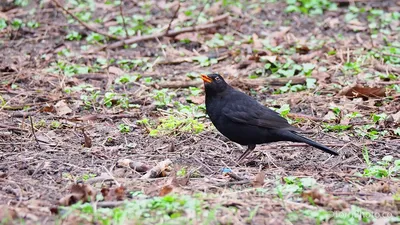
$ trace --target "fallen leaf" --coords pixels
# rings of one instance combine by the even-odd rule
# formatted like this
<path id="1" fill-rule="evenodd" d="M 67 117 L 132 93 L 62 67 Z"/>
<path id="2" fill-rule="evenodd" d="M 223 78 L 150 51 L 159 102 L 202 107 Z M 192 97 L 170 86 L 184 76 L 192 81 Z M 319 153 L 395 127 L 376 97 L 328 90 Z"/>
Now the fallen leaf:
<path id="1" fill-rule="evenodd" d="M 166 176 L 166 174 L 169 170 L 170 172 L 170 166 L 172 163 L 173 162 L 169 159 L 167 159 L 163 161 L 158 163 L 155 167 L 151 168 L 146 174 L 141 177 L 141 179 L 145 179 L 161 177 Z"/>
<path id="2" fill-rule="evenodd" d="M 183 33 L 178 35 L 174 37 L 177 40 L 190 40 L 192 42 L 199 42 L 198 35 L 198 33 L 192 32 L 190 33 Z"/>
<path id="3" fill-rule="evenodd" d="M 330 74 L 326 72 L 320 72 L 314 69 L 312 72 L 311 76 L 314 78 L 316 78 L 318 80 L 318 84 L 327 84 L 329 79 L 331 78 L 331 74 Z"/>
<path id="4" fill-rule="evenodd" d="M 304 201 L 309 202 L 311 201 L 314 204 L 322 206 L 327 206 L 333 209 L 334 210 L 342 210 L 346 208 L 349 208 L 349 204 L 343 200 L 339 199 L 336 197 L 332 195 L 326 193 L 324 189 L 318 188 L 313 188 L 312 190 L 308 190 L 304 191 L 301 195 Z"/>
<path id="5" fill-rule="evenodd" d="M 124 200 L 126 195 L 125 188 L 126 187 L 120 186 L 119 187 L 111 188 L 106 188 L 106 187 L 101 189 L 101 193 L 105 201 L 122 201 Z"/>
<path id="6" fill-rule="evenodd" d="M 41 111 L 39 112 L 45 112 L 56 113 L 56 110 L 54 106 L 52 105 L 48 105 L 50 106 L 45 106 L 39 110 Z"/>
<path id="7" fill-rule="evenodd" d="M 59 204 L 63 206 L 69 206 L 74 204 L 78 202 L 79 201 L 86 202 L 90 202 L 94 200 L 95 200 L 96 193 L 95 191 L 90 185 L 86 184 L 80 184 L 75 184 L 71 185 L 70 190 L 70 194 L 67 195 L 59 200 Z"/>
<path id="8" fill-rule="evenodd" d="M 58 116 L 61 116 L 71 113 L 72 111 L 69 107 L 67 103 L 63 100 L 60 101 L 56 103 L 58 104 L 55 105 L 55 109 Z"/>
<path id="9" fill-rule="evenodd" d="M 339 95 L 343 95 L 348 97 L 350 98 L 354 98 L 354 97 L 358 98 L 360 97 L 364 99 L 364 98 L 373 97 L 385 97 L 386 95 L 386 87 L 365 87 L 359 84 L 355 84 L 357 85 L 348 86 L 343 88 L 339 93 Z"/>
<path id="10" fill-rule="evenodd" d="M 255 178 L 252 183 L 254 188 L 255 186 L 256 188 L 261 187 L 264 185 L 265 173 L 265 171 L 260 171 L 255 177 Z"/>
<path id="11" fill-rule="evenodd" d="M 0 222 L 12 221 L 17 218 L 17 214 L 15 210 L 10 207 L 6 205 L 1 205 L 0 208 Z M 7 224 L 6 222 L 5 224 Z"/>
<path id="12" fill-rule="evenodd" d="M 352 30 L 355 31 L 363 31 L 368 29 L 367 25 L 362 23 L 356 19 L 357 20 L 352 20 L 347 23 L 347 27 Z"/>
<path id="13" fill-rule="evenodd" d="M 370 185 L 368 185 L 368 189 L 369 187 L 372 191 L 376 192 L 387 193 L 391 193 L 391 188 L 390 183 L 386 182 L 382 182 L 384 181 L 380 182 L 376 182 Z"/>
<path id="14" fill-rule="evenodd" d="M 121 69 L 117 67 L 111 66 L 110 66 L 108 70 L 110 72 L 108 73 L 114 74 L 118 76 L 120 76 L 126 73 L 127 72 L 125 72 Z"/>
<path id="15" fill-rule="evenodd" d="M 174 187 L 171 185 L 166 185 L 162 187 L 159 194 L 160 196 L 164 196 L 172 192 Z"/>
<path id="16" fill-rule="evenodd" d="M 99 116 L 97 115 L 85 115 L 87 116 L 77 117 L 75 117 L 68 120 L 72 121 L 88 121 L 95 120 L 99 119 Z"/>
<path id="17" fill-rule="evenodd" d="M 395 123 L 400 123 L 400 111 L 392 115 L 393 119 Z"/>
<path id="18" fill-rule="evenodd" d="M 302 45 L 297 47 L 296 48 L 296 53 L 302 54 L 306 54 L 309 53 L 310 50 L 308 46 L 304 45 Z"/>
<path id="19" fill-rule="evenodd" d="M 205 96 L 203 95 L 201 96 L 190 96 L 189 99 L 192 103 L 199 104 L 203 104 L 205 101 Z"/>
<path id="20" fill-rule="evenodd" d="M 92 146 L 92 141 L 90 137 L 85 133 L 84 129 L 82 129 L 82 132 L 84 136 L 84 147 L 89 148 L 93 147 Z"/>
<path id="21" fill-rule="evenodd" d="M 323 51 L 319 50 L 320 51 L 315 51 L 308 54 L 297 54 L 292 56 L 291 59 L 298 63 L 308 63 L 313 59 L 322 55 Z"/>
<path id="22" fill-rule="evenodd" d="M 123 167 L 127 167 L 132 169 L 138 172 L 145 172 L 151 169 L 151 167 L 143 163 L 136 161 L 134 161 L 130 159 L 121 159 L 117 161 L 117 166 Z"/>
<path id="23" fill-rule="evenodd" d="M 253 43 L 253 49 L 261 49 L 259 50 L 263 49 L 263 45 L 258 36 L 256 33 L 253 33 L 252 37 Z"/>

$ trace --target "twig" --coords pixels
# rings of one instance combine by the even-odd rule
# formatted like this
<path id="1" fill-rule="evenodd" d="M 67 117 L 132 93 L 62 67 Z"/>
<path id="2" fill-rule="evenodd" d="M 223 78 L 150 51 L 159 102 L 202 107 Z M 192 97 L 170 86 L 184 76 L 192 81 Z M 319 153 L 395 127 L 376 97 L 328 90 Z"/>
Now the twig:
<path id="1" fill-rule="evenodd" d="M 4 124 L 0 124 L 0 128 L 4 128 L 10 131 L 17 131 L 24 132 L 28 132 L 28 130 L 22 129 L 17 127 L 9 126 Z"/>
<path id="2" fill-rule="evenodd" d="M 103 168 L 110 177 L 110 179 L 111 177 L 119 188 L 121 185 L 115 178 L 110 171 L 111 170 L 108 170 L 104 165 Z"/>
<path id="3" fill-rule="evenodd" d="M 139 179 L 144 179 L 155 178 L 159 176 L 159 174 L 163 172 L 168 167 L 172 164 L 172 161 L 169 159 L 167 159 L 159 163 L 154 167 L 148 171 L 148 172 L 144 175 Z"/>
<path id="4" fill-rule="evenodd" d="M 114 181 L 114 178 L 108 175 L 109 176 L 103 175 L 105 176 L 102 176 L 91 178 L 85 181 L 87 182 L 84 183 L 88 184 L 101 183 L 107 181 Z"/>
<path id="5" fill-rule="evenodd" d="M 233 179 L 237 181 L 245 180 L 245 178 L 241 177 L 236 174 L 232 172 L 227 172 L 226 175 L 227 175 Z"/>
<path id="6" fill-rule="evenodd" d="M 291 118 L 298 119 L 298 118 L 305 119 L 318 122 L 327 122 L 332 121 L 332 120 L 316 117 L 302 114 L 296 113 L 289 113 L 287 116 Z"/>
<path id="7" fill-rule="evenodd" d="M 37 144 L 38 145 L 40 150 L 42 150 L 41 145 L 40 147 L 39 140 L 37 138 L 36 133 L 35 135 L 35 130 L 33 124 L 32 118 L 30 115 L 29 117 L 31 128 L 31 130 Z"/>
<path id="8" fill-rule="evenodd" d="M 215 22 L 219 22 L 225 20 L 229 17 L 229 14 L 225 14 L 216 18 L 212 21 L 213 23 L 201 25 L 202 26 L 183 28 L 181 30 L 169 32 L 168 34 L 165 34 L 165 32 L 149 35 L 140 36 L 131 38 L 126 40 L 121 40 L 117 42 L 113 43 L 109 45 L 105 45 L 91 51 L 87 52 L 87 54 L 93 54 L 105 49 L 112 49 L 120 47 L 126 45 L 130 45 L 137 42 L 150 40 L 163 37 L 165 36 L 169 37 L 173 37 L 178 35 L 184 33 L 199 31 L 217 27 L 221 25 L 215 23 Z"/>
<path id="9" fill-rule="evenodd" d="M 97 207 L 104 208 L 112 208 L 120 206 L 124 204 L 126 202 L 124 201 L 111 201 L 107 202 L 98 202 L 96 203 Z"/>
<path id="10" fill-rule="evenodd" d="M 214 186 L 219 187 L 225 187 L 235 185 L 240 185 L 247 184 L 251 183 L 251 180 L 246 179 L 246 180 L 235 181 L 223 183 L 214 184 Z"/>
<path id="11" fill-rule="evenodd" d="M 169 31 L 171 27 L 171 25 L 173 21 L 177 16 L 177 14 L 181 6 L 180 3 L 180 1 L 178 1 L 178 5 L 176 10 L 175 10 L 174 14 L 169 23 L 164 35 L 168 35 Z"/>
<path id="12" fill-rule="evenodd" d="M 122 5 L 124 1 L 121 1 L 120 5 L 119 9 L 120 7 L 120 12 L 122 19 L 123 24 L 126 35 L 126 38 L 129 38 L 129 34 L 128 33 L 126 24 L 125 19 L 123 12 Z"/>
<path id="13" fill-rule="evenodd" d="M 238 86 L 240 87 L 244 85 L 252 86 L 267 85 L 275 85 L 282 84 L 284 85 L 290 81 L 292 81 L 292 84 L 303 84 L 307 81 L 305 77 L 301 77 L 295 78 L 291 77 L 293 78 L 268 78 L 248 79 L 244 79 L 232 80 L 226 79 L 228 83 L 229 83 L 233 86 Z M 193 86 L 199 86 L 203 84 L 203 82 L 201 81 L 194 80 L 190 81 L 166 81 L 158 83 L 157 84 L 159 87 L 164 88 L 185 88 Z"/>
<path id="14" fill-rule="evenodd" d="M 108 37 L 114 39 L 118 40 L 122 40 L 124 39 L 113 35 L 111 35 L 107 33 L 97 29 L 87 24 L 81 20 L 76 16 L 65 8 L 56 0 L 51 0 L 55 5 L 67 14 L 69 15 L 77 21 L 83 26 L 89 30 L 91 30 L 92 31 Z"/>

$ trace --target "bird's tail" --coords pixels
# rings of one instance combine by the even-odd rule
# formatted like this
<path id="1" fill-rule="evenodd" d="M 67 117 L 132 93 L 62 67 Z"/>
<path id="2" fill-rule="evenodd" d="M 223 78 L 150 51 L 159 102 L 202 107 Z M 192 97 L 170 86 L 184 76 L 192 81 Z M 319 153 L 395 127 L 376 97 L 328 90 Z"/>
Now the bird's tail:
<path id="1" fill-rule="evenodd" d="M 290 131 L 285 134 L 292 140 L 290 141 L 296 142 L 300 142 L 307 143 L 307 144 L 319 149 L 327 153 L 334 155 L 339 155 L 337 152 L 327 147 L 312 140 L 299 135 L 293 132 L 290 132 Z"/>

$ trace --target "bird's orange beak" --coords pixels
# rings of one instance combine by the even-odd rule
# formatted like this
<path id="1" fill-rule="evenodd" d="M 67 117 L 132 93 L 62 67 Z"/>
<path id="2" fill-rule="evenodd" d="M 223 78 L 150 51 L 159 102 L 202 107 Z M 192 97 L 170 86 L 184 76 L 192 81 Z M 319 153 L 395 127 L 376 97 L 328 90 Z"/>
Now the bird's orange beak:
<path id="1" fill-rule="evenodd" d="M 213 80 L 206 75 L 202 74 L 201 73 L 201 78 L 204 82 L 209 83 L 213 82 L 211 81 Z"/>

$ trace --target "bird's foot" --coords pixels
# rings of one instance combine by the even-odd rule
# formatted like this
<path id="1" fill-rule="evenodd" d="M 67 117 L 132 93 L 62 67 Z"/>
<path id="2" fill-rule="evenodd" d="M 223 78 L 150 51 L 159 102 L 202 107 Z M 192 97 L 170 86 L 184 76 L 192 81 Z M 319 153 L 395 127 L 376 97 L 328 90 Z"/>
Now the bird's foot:
<path id="1" fill-rule="evenodd" d="M 238 158 L 237 162 L 239 165 L 242 161 L 244 159 L 253 151 L 256 145 L 248 145 L 248 147 L 246 151 Z"/>

